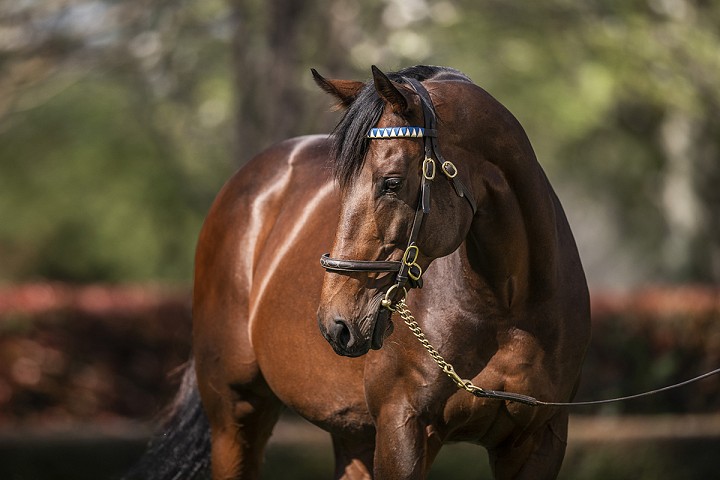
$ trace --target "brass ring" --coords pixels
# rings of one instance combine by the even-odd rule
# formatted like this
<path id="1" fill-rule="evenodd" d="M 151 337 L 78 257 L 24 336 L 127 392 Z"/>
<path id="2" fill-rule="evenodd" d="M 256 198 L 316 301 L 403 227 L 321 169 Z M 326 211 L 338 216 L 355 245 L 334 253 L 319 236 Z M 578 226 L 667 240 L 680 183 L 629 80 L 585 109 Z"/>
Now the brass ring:
<path id="1" fill-rule="evenodd" d="M 392 301 L 389 297 L 394 290 L 398 288 L 398 284 L 394 284 L 387 290 L 384 298 L 381 302 L 382 306 L 394 312 L 396 310 L 392 305 Z M 404 293 L 402 299 L 406 298 L 407 290 L 403 287 Z"/>

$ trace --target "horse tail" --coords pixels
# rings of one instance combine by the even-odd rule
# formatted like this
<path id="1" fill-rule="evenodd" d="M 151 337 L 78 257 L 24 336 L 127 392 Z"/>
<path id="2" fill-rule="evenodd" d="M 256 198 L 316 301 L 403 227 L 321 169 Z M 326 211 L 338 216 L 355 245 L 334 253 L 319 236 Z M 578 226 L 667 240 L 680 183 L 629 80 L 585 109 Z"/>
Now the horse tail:
<path id="1" fill-rule="evenodd" d="M 151 440 L 144 454 L 125 476 L 122 480 L 197 480 L 209 477 L 210 465 L 210 431 L 209 424 L 201 403 L 193 360 L 185 368 L 180 388 L 174 400 L 161 423 L 161 427 Z"/>

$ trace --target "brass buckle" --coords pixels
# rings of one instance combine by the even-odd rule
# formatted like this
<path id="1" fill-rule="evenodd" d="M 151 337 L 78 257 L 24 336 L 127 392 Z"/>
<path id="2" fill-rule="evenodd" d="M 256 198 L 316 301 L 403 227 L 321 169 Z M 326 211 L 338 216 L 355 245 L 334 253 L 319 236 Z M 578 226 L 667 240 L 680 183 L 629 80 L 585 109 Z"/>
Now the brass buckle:
<path id="1" fill-rule="evenodd" d="M 419 248 L 414 244 L 407 247 L 406 251 L 404 253 L 402 261 L 405 265 L 410 266 L 416 263 L 417 258 L 419 254 Z"/>
<path id="2" fill-rule="evenodd" d="M 457 169 L 453 163 L 449 161 L 445 161 L 441 166 L 442 169 L 444 173 L 447 177 L 451 179 L 455 177 L 458 173 Z"/>
<path id="3" fill-rule="evenodd" d="M 422 268 L 416 263 L 415 263 L 411 265 L 408 271 L 408 275 L 411 279 L 415 281 L 419 281 L 422 275 Z"/>
<path id="4" fill-rule="evenodd" d="M 431 181 L 435 178 L 436 170 L 436 166 L 434 161 L 431 157 L 426 157 L 423 162 L 423 175 L 425 179 Z"/>
<path id="5" fill-rule="evenodd" d="M 402 260 L 405 265 L 409 267 L 408 271 L 408 275 L 412 280 L 418 281 L 422 274 L 422 269 L 418 263 L 416 262 L 419 255 L 419 248 L 414 244 L 407 247 Z"/>

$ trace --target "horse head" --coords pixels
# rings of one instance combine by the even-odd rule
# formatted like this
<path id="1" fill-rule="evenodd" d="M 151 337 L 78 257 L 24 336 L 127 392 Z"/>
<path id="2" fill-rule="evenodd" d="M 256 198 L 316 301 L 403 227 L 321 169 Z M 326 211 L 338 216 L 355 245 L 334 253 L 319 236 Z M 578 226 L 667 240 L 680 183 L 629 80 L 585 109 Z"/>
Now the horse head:
<path id="1" fill-rule="evenodd" d="M 471 92 L 457 86 L 464 84 L 472 85 L 466 77 L 455 70 L 433 67 L 414 67 L 388 76 L 373 66 L 373 81 L 367 84 L 342 80 L 326 80 L 313 71 L 317 84 L 339 100 L 339 106 L 348 109 L 334 133 L 334 171 L 341 189 L 341 212 L 332 252 L 322 260 L 326 269 L 318 317 L 321 332 L 339 355 L 358 356 L 381 347 L 386 336 L 392 331 L 391 312 L 392 302 L 403 296 L 405 290 L 421 284 L 423 275 L 433 260 L 454 252 L 467 237 L 475 214 L 475 199 L 483 192 L 474 192 L 471 168 L 471 151 L 463 142 L 470 117 L 463 105 L 463 95 Z"/>

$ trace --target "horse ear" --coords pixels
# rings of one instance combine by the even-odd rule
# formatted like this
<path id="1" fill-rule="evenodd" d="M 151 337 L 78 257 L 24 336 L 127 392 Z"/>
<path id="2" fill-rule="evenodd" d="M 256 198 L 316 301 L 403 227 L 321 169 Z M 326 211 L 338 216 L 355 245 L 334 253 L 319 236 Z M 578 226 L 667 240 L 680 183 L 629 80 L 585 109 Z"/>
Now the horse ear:
<path id="1" fill-rule="evenodd" d="M 339 109 L 342 108 L 347 109 L 353 103 L 360 91 L 364 86 L 363 82 L 348 80 L 328 80 L 321 76 L 315 69 L 311 69 L 313 77 L 316 83 L 321 89 L 335 97 L 340 102 L 335 106 Z"/>
<path id="2" fill-rule="evenodd" d="M 381 97 L 392 106 L 395 113 L 405 117 L 409 113 L 409 109 L 412 104 L 410 100 L 414 92 L 399 84 L 392 81 L 381 71 L 373 64 L 372 69 L 373 78 L 376 90 Z"/>

